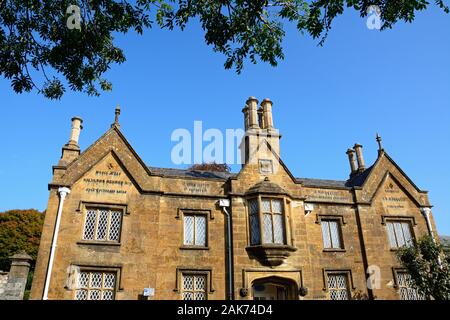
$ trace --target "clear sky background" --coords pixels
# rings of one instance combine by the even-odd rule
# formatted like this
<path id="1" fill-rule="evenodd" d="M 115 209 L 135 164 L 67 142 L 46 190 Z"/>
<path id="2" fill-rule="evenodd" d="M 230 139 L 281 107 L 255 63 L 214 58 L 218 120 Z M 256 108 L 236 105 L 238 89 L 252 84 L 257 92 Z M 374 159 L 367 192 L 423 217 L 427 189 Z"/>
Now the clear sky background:
<path id="1" fill-rule="evenodd" d="M 281 156 L 295 176 L 344 180 L 348 178 L 349 166 L 345 151 L 356 142 L 363 144 L 367 166 L 376 160 L 376 131 L 382 135 L 385 149 L 421 189 L 428 190 L 439 233 L 450 235 L 450 147 L 450 16 L 434 8 L 418 15 L 413 24 L 398 23 L 394 29 L 381 32 L 367 29 L 365 21 L 355 13 L 347 13 L 336 20 L 324 47 L 317 47 L 317 41 L 301 35 L 289 26 L 284 45 L 286 58 L 275 68 L 262 63 L 256 65 L 248 64 L 241 75 L 223 68 L 224 57 L 205 45 L 201 29 L 195 22 L 184 32 L 163 31 L 155 28 L 140 36 L 133 34 L 117 36 L 118 43 L 125 51 L 128 62 L 113 67 L 108 74 L 114 86 L 114 91 L 95 98 L 69 92 L 57 103 L 33 94 L 15 95 L 8 82 L 0 78 L 0 153 L 0 210 L 23 208 L 45 209 L 48 197 L 47 185 L 51 178 L 51 168 L 59 159 L 62 146 L 68 141 L 72 116 L 79 115 L 85 120 L 80 139 L 81 148 L 85 149 L 107 130 L 114 119 L 114 108 L 118 102 L 122 107 L 121 124 L 123 132 L 143 160 L 150 166 L 172 167 L 171 150 L 175 143 L 170 140 L 172 131 L 178 128 L 193 130 L 194 120 L 202 120 L 204 128 L 242 128 L 243 122 L 241 110 L 247 98 L 252 95 L 261 100 L 267 97 L 273 99 L 274 124 L 282 132 Z"/>

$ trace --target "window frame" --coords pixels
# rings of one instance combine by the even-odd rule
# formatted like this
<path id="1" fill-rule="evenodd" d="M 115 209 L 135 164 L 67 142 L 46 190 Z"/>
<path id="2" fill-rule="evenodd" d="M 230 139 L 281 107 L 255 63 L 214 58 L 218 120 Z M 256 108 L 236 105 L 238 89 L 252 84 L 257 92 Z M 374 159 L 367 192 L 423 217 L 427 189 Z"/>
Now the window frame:
<path id="1" fill-rule="evenodd" d="M 181 299 L 184 301 L 188 299 L 184 299 L 184 295 L 188 292 L 192 293 L 193 297 L 195 297 L 195 294 L 200 292 L 205 294 L 204 295 L 205 299 L 190 299 L 194 301 L 208 300 L 208 274 L 203 272 L 182 272 L 181 277 Z M 184 287 L 184 278 L 187 277 L 193 277 L 193 289 L 191 290 L 186 290 Z M 205 278 L 204 279 L 204 288 L 201 290 L 196 290 L 195 285 L 195 279 L 201 277 Z"/>
<path id="2" fill-rule="evenodd" d="M 99 203 L 83 203 L 78 210 L 83 212 L 82 217 L 83 221 L 81 231 L 80 240 L 76 243 L 79 244 L 108 245 L 115 246 L 120 246 L 122 242 L 122 235 L 124 220 L 125 215 L 127 215 L 127 206 L 123 205 L 105 204 Z M 108 210 L 108 220 L 107 235 L 109 235 L 110 227 L 110 219 L 112 211 L 120 211 L 120 224 L 118 232 L 118 240 L 101 240 L 95 239 L 98 225 L 98 216 L 101 210 Z M 87 215 L 89 210 L 96 210 L 96 218 L 94 234 L 94 239 L 84 239 L 84 235 L 87 221 Z"/>
<path id="3" fill-rule="evenodd" d="M 77 291 L 81 289 L 78 285 L 79 276 L 82 272 L 97 273 L 102 273 L 102 278 L 104 274 L 109 273 L 113 273 L 115 276 L 115 282 L 113 290 L 106 290 L 108 291 L 112 291 L 113 295 L 113 300 L 117 300 L 117 293 L 122 290 L 120 285 L 121 281 L 121 267 L 104 267 L 88 266 L 74 265 L 78 269 L 76 273 L 76 280 L 75 278 L 76 284 L 74 289 L 73 287 L 73 300 L 79 300 L 75 297 L 77 296 Z M 102 285 L 101 292 L 105 291 Z M 102 299 L 99 301 L 108 301 Z M 87 291 L 90 291 L 89 286 Z M 85 300 L 90 300 L 89 298 Z M 94 301 L 96 300 L 91 300 Z"/>
<path id="4" fill-rule="evenodd" d="M 194 210 L 183 210 L 182 213 L 181 217 L 182 225 L 182 240 L 181 238 L 182 243 L 180 249 L 187 249 L 208 250 L 209 248 L 209 228 L 208 217 L 210 216 L 208 211 Z M 205 244 L 203 245 L 196 245 L 195 242 L 195 230 L 194 233 L 194 243 L 193 245 L 185 244 L 185 217 L 188 216 L 194 216 L 194 230 L 196 229 L 195 224 L 195 217 L 197 216 L 201 216 L 205 218 Z"/>
<path id="5" fill-rule="evenodd" d="M 402 248 L 404 246 L 398 246 L 397 233 L 395 228 L 393 229 L 396 243 L 397 247 L 392 247 L 391 244 L 388 227 L 388 224 L 399 223 L 403 224 L 407 222 L 409 230 L 411 237 L 411 242 L 408 246 L 408 247 L 414 244 L 416 240 L 415 236 L 414 227 L 416 224 L 415 219 L 411 217 L 386 216 L 382 216 L 382 223 L 385 227 L 385 230 L 387 238 L 387 242 L 390 249 L 390 251 L 396 251 Z M 403 233 L 403 227 L 402 229 L 402 235 Z"/>
<path id="6" fill-rule="evenodd" d="M 183 300 L 183 275 L 191 275 L 204 276 L 206 277 L 205 288 L 205 300 L 209 300 L 211 294 L 215 292 L 213 285 L 212 274 L 212 268 L 208 267 L 201 268 L 189 267 L 176 267 L 176 275 L 174 292 L 179 294 L 181 300 Z"/>
<path id="7" fill-rule="evenodd" d="M 283 246 L 290 245 L 288 238 L 288 220 L 287 213 L 288 207 L 286 202 L 286 198 L 282 196 L 276 196 L 261 194 L 247 199 L 246 200 L 247 211 L 248 239 L 248 244 L 251 246 Z M 256 200 L 257 206 L 257 211 L 259 234 L 259 238 L 257 243 L 252 243 L 252 229 L 250 219 L 251 212 L 250 206 L 250 202 Z M 272 238 L 273 242 L 264 242 L 264 214 L 270 214 L 272 223 Z M 283 243 L 275 243 L 274 215 L 280 215 L 282 218 L 282 229 Z M 273 213 L 272 201 L 277 200 L 281 202 L 281 214 Z M 270 204 L 271 212 L 263 212 L 262 205 L 262 200 L 269 200 Z"/>
<path id="8" fill-rule="evenodd" d="M 346 251 L 343 233 L 343 228 L 342 228 L 346 223 L 343 217 L 344 216 L 330 215 L 317 215 L 317 218 L 316 223 L 320 225 L 321 229 L 320 231 L 322 236 L 322 241 L 323 251 L 326 252 L 344 252 Z M 324 237 L 322 224 L 323 220 L 325 222 L 333 221 L 337 223 L 338 227 L 338 236 L 340 244 L 340 247 L 338 248 L 329 247 L 325 247 L 325 243 L 323 237 Z M 330 242 L 332 243 L 331 232 L 329 227 Z"/>
<path id="9" fill-rule="evenodd" d="M 408 274 L 407 270 L 403 268 L 392 268 L 393 273 L 394 287 L 396 290 L 398 294 L 400 299 L 406 301 L 412 301 L 425 300 L 425 297 L 421 296 L 416 288 L 407 287 L 405 288 L 410 288 L 415 290 L 416 291 L 415 293 L 419 299 L 413 299 L 415 300 L 407 299 L 401 299 L 401 292 L 402 286 L 400 286 L 399 279 L 399 274 Z"/>
<path id="10" fill-rule="evenodd" d="M 356 289 L 354 285 L 354 283 L 352 273 L 350 269 L 323 269 L 323 281 L 324 285 L 323 290 L 327 293 L 327 297 L 330 301 L 331 299 L 330 294 L 330 290 L 328 284 L 328 276 L 331 275 L 345 275 L 346 279 L 347 289 L 347 295 L 348 299 L 346 300 L 352 300 L 352 291 Z"/>

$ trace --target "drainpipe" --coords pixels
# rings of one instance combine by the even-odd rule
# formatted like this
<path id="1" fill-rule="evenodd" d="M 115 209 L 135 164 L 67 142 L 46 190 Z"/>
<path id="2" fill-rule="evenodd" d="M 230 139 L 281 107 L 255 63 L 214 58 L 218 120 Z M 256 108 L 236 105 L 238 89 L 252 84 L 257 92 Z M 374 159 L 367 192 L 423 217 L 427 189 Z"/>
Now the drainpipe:
<path id="1" fill-rule="evenodd" d="M 430 220 L 431 208 L 427 207 L 425 207 L 421 209 L 421 211 L 425 218 L 427 227 L 430 235 L 434 243 L 435 242 L 436 242 L 432 228 L 431 222 Z"/>
<path id="2" fill-rule="evenodd" d="M 232 242 L 231 238 L 232 234 L 231 229 L 231 216 L 228 210 L 226 209 L 230 207 L 230 199 L 220 199 L 219 202 L 219 206 L 222 208 L 227 220 L 227 237 L 226 241 L 228 266 L 227 265 L 228 271 L 228 300 L 233 300 L 233 275 L 234 269 L 233 271 L 232 248 Z"/>
<path id="3" fill-rule="evenodd" d="M 352 191 L 353 197 L 353 201 L 355 204 L 355 214 L 357 226 L 359 241 L 361 249 L 362 259 L 365 272 L 365 277 L 366 283 L 370 276 L 369 272 L 369 264 L 367 254 L 367 250 L 365 242 L 361 219 L 361 212 L 360 207 L 359 200 L 357 196 L 357 192 L 354 186 Z M 375 300 L 372 287 L 367 286 L 368 300 Z"/>
<path id="4" fill-rule="evenodd" d="M 55 252 L 57 244 L 57 240 L 58 236 L 61 217 L 62 212 L 66 195 L 70 193 L 70 189 L 66 187 L 59 187 L 58 192 L 60 199 L 58 209 L 55 226 L 52 242 L 50 253 L 49 261 L 45 283 L 44 289 L 43 300 L 48 300 L 48 293 L 51 275 L 53 264 Z"/>
<path id="5" fill-rule="evenodd" d="M 421 210 L 421 211 L 425 218 L 427 227 L 428 230 L 433 242 L 435 243 L 437 242 L 432 228 L 431 219 L 430 221 L 431 208 L 427 207 L 423 207 Z M 438 256 L 438 263 L 441 268 L 442 266 L 442 261 L 440 256 Z"/>

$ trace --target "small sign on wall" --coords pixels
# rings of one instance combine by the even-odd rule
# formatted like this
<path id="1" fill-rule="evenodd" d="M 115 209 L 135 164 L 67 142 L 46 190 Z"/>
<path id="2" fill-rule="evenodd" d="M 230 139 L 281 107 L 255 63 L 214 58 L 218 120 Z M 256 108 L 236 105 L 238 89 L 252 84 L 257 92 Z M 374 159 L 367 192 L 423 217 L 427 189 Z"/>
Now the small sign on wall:
<path id="1" fill-rule="evenodd" d="M 154 296 L 155 290 L 154 288 L 144 288 L 143 292 L 143 296 L 146 297 Z"/>
<path id="2" fill-rule="evenodd" d="M 260 174 L 272 174 L 273 172 L 273 164 L 272 160 L 266 159 L 259 159 L 259 170 Z"/>

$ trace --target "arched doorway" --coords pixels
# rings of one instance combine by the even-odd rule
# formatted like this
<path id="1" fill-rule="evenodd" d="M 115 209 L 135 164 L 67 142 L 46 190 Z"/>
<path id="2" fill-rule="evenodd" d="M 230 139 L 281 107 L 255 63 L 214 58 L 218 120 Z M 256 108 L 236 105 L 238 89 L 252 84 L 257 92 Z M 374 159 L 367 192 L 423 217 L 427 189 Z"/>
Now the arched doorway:
<path id="1" fill-rule="evenodd" d="M 255 280 L 252 284 L 252 296 L 254 300 L 298 300 L 298 289 L 296 284 L 294 281 L 278 277 L 269 277 Z"/>

